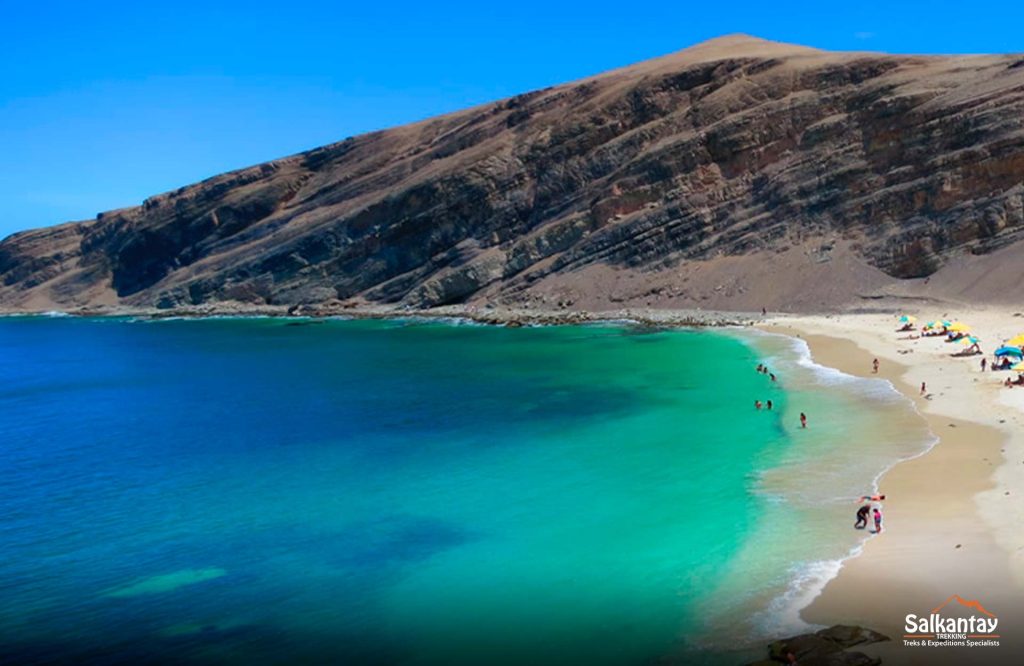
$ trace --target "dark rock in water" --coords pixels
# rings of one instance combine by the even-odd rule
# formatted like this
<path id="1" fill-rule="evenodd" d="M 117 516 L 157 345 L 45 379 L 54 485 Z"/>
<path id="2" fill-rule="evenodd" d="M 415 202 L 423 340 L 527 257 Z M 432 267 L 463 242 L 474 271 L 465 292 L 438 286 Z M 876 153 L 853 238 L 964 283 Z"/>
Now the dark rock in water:
<path id="1" fill-rule="evenodd" d="M 836 643 L 843 648 L 851 647 L 856 645 L 876 643 L 891 640 L 889 637 L 869 629 L 863 627 L 847 625 L 836 625 L 817 632 L 816 635 Z"/>
<path id="2" fill-rule="evenodd" d="M 836 625 L 811 634 L 804 634 L 772 642 L 768 647 L 769 659 L 752 663 L 748 666 L 765 666 L 769 664 L 790 663 L 788 655 L 792 654 L 798 664 L 802 666 L 874 666 L 881 663 L 880 659 L 868 656 L 860 652 L 849 652 L 846 648 L 891 640 L 887 636 L 863 627 L 846 625 Z"/>

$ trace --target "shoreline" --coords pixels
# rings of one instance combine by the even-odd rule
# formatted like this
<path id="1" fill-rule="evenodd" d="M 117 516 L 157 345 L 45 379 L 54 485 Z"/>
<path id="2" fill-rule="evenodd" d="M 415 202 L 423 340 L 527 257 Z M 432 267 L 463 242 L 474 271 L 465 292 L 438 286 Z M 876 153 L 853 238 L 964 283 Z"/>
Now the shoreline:
<path id="1" fill-rule="evenodd" d="M 1024 395 L 996 391 L 1004 374 L 979 371 L 978 358 L 949 358 L 952 348 L 938 338 L 909 339 L 895 332 L 894 318 L 874 315 L 841 315 L 826 317 L 779 317 L 756 328 L 806 340 L 815 362 L 854 376 L 884 379 L 911 402 L 937 439 L 931 447 L 882 471 L 878 480 L 880 491 L 886 495 L 884 533 L 865 540 L 861 548 L 842 561 L 837 573 L 799 613 L 806 622 L 820 626 L 839 623 L 867 625 L 893 637 L 893 641 L 864 649 L 888 663 L 962 663 L 964 658 L 991 657 L 1001 662 L 1019 654 L 1020 641 L 1013 641 L 1009 627 L 1022 625 L 1024 589 L 1017 522 L 1004 510 L 1024 488 L 1003 472 L 1024 448 L 1019 427 Z M 980 648 L 938 648 L 913 650 L 902 645 L 904 616 L 909 613 L 925 614 L 953 594 L 978 600 L 1003 618 L 1004 643 L 993 653 L 970 652 Z M 1004 328 L 1013 325 L 1010 312 L 964 312 L 965 321 L 998 319 Z M 976 328 L 991 351 L 1001 336 L 989 335 L 992 325 Z M 881 359 L 879 374 L 871 371 L 871 358 Z M 928 383 L 928 398 L 920 395 L 920 381 Z M 1014 409 L 1017 414 L 1000 419 L 996 415 Z"/>
<path id="2" fill-rule="evenodd" d="M 795 634 L 827 628 L 838 623 L 847 623 L 829 618 L 832 624 L 804 618 L 804 611 L 817 600 L 824 590 L 839 573 L 848 561 L 860 556 L 874 536 L 865 530 L 857 542 L 840 556 L 806 562 L 804 570 L 796 574 L 781 596 L 773 600 L 769 610 L 774 613 L 781 612 L 790 619 L 782 624 L 789 633 Z M 827 363 L 815 354 L 821 340 L 809 341 L 801 331 L 777 325 L 761 324 L 750 327 L 761 335 L 779 337 L 789 341 L 800 358 L 796 363 L 816 374 L 839 375 L 854 382 L 878 380 L 878 375 L 851 372 L 840 363 Z M 918 449 L 904 456 L 879 461 L 882 466 L 861 489 L 866 493 L 877 493 L 883 478 L 897 466 L 926 455 L 937 445 L 939 438 L 927 427 Z M 923 419 L 923 415 L 910 398 L 890 381 L 883 379 L 887 387 L 886 392 L 901 403 L 907 419 Z M 851 390 L 847 384 L 847 388 L 836 388 L 840 393 Z M 864 391 L 862 384 L 853 391 Z M 872 458 L 880 452 L 875 451 L 868 455 Z M 855 505 L 851 504 L 851 519 Z M 865 362 L 870 363 L 870 355 Z"/>
<path id="3" fill-rule="evenodd" d="M 655 327 L 749 327 L 765 319 L 758 313 L 752 313 L 697 309 L 667 310 L 652 308 L 627 308 L 603 311 L 567 310 L 544 310 L 498 306 L 451 305 L 424 309 L 394 306 L 367 306 L 345 307 L 321 306 L 260 306 L 224 303 L 220 304 L 164 309 L 124 306 L 67 310 L 0 310 L 0 317 L 90 317 L 111 318 L 130 317 L 151 319 L 266 318 L 325 320 L 334 319 L 358 319 L 362 320 L 414 318 L 436 320 L 461 319 L 489 325 L 514 327 L 566 325 L 628 321 L 639 325 Z"/>

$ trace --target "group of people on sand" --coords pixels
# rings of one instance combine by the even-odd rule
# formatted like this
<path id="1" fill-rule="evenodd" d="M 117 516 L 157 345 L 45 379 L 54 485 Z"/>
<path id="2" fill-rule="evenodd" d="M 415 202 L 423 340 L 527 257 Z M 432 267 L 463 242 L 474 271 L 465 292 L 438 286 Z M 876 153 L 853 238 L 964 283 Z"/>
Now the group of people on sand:
<path id="1" fill-rule="evenodd" d="M 770 371 L 767 365 L 759 363 L 756 368 L 757 372 L 768 376 L 773 383 L 777 382 L 777 378 L 775 374 Z M 774 405 L 772 400 L 769 399 L 763 402 L 759 399 L 754 401 L 754 406 L 757 411 L 762 409 L 773 410 Z M 807 428 L 807 418 L 805 413 L 801 412 L 800 417 L 801 428 Z"/>
<path id="2" fill-rule="evenodd" d="M 952 322 L 944 321 L 930 322 L 921 328 L 921 337 L 943 336 L 946 342 L 961 342 L 965 348 L 951 355 L 955 357 L 980 356 L 980 372 L 1021 369 L 1021 364 L 1024 359 L 1024 334 L 1003 342 L 1003 347 L 997 350 L 991 362 L 986 358 L 980 344 L 980 339 L 971 335 L 970 328 L 961 322 Z M 905 314 L 900 320 L 901 326 L 896 332 L 913 331 L 915 318 Z M 1002 383 L 1006 387 L 1024 386 L 1024 370 L 1014 379 L 1007 377 Z M 927 398 L 932 398 L 927 392 L 926 384 L 922 383 L 920 391 L 921 395 Z M 873 362 L 873 372 L 878 374 L 879 362 L 877 358 Z"/>
<path id="3" fill-rule="evenodd" d="M 855 529 L 865 529 L 868 524 L 868 520 L 869 514 L 873 519 L 875 528 L 873 533 L 880 534 L 882 530 L 883 517 L 880 507 L 869 504 L 863 504 L 857 511 L 855 525 Z M 879 494 L 873 495 L 865 495 L 859 498 L 858 502 L 877 502 L 885 500 L 885 495 Z"/>

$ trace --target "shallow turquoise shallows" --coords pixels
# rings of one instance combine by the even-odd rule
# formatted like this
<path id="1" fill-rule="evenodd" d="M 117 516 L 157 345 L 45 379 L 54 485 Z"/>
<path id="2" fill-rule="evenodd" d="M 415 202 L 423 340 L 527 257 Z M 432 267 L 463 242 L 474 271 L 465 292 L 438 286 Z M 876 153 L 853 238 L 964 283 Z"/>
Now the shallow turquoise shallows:
<path id="1" fill-rule="evenodd" d="M 443 323 L 273 320 L 141 321 L 41 318 L 0 318 L 0 660 L 135 663 L 144 658 L 191 663 L 642 663 L 662 658 L 734 663 L 767 634 L 779 630 L 862 535 L 851 530 L 855 498 L 885 466 L 927 446 L 927 431 L 887 385 L 823 373 L 791 339 L 750 334 L 644 330 L 623 326 L 504 329 Z M 776 384 L 752 369 L 763 359 L 781 376 Z M 774 400 L 773 412 L 753 410 L 753 400 Z M 799 430 L 797 412 L 809 412 L 812 428 Z"/>

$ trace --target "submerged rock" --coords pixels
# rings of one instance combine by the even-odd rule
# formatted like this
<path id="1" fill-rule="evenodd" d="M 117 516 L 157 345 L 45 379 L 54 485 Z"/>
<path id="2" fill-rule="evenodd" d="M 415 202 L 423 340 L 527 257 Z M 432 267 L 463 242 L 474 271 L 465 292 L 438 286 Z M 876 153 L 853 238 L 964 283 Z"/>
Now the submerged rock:
<path id="1" fill-rule="evenodd" d="M 852 647 L 891 640 L 887 636 L 863 627 L 847 625 L 836 625 L 816 632 L 800 635 L 775 641 L 768 646 L 768 659 L 752 663 L 748 666 L 764 666 L 781 663 L 796 663 L 802 666 L 874 666 L 881 663 L 881 659 L 869 656 L 861 652 L 847 651 Z"/>

